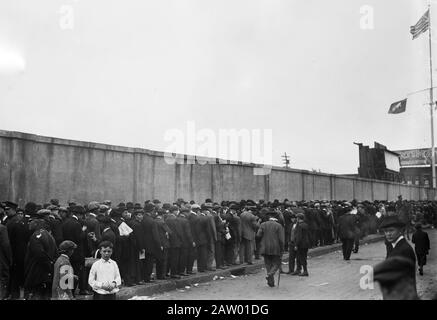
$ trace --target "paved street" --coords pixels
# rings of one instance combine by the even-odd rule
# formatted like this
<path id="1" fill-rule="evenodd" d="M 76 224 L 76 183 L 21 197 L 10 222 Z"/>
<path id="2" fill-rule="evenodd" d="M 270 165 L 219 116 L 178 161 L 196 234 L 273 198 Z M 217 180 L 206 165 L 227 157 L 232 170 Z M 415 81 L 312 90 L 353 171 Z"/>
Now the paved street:
<path id="1" fill-rule="evenodd" d="M 374 265 L 385 259 L 385 247 L 383 241 L 362 246 L 358 254 L 353 254 L 351 261 L 346 262 L 342 258 L 341 252 L 335 252 L 308 259 L 310 277 L 304 277 L 290 276 L 285 274 L 281 274 L 280 286 L 272 288 L 268 287 L 265 280 L 265 270 L 252 274 L 233 278 L 229 277 L 206 283 L 201 283 L 196 287 L 192 286 L 188 289 L 173 291 L 151 297 L 152 299 L 169 300 L 177 300 L 182 299 L 193 300 L 212 299 L 210 300 L 237 299 L 295 299 L 299 300 L 324 299 L 347 300 L 351 299 L 364 300 L 383 299 L 377 283 L 373 289 L 364 290 L 360 288 L 360 267 L 364 265 Z M 419 295 L 423 299 L 430 299 L 437 290 L 437 253 L 435 244 L 437 243 L 437 230 L 428 228 L 431 244 L 431 249 L 424 276 L 417 275 L 417 286 Z M 287 271 L 288 266 L 283 264 L 283 270 Z"/>

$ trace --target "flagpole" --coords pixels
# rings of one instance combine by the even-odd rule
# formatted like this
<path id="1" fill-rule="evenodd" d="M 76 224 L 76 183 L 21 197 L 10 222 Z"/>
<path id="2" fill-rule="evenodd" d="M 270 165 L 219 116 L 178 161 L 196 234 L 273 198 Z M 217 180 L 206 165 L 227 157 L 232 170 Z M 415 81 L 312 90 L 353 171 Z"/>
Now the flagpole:
<path id="1" fill-rule="evenodd" d="M 431 146 L 432 172 L 432 188 L 436 188 L 436 177 L 435 160 L 435 156 L 434 133 L 434 109 L 433 86 L 432 63 L 432 36 L 431 31 L 432 33 L 431 20 L 431 5 L 429 1 L 428 5 L 429 23 L 429 50 L 430 72 L 430 105 L 431 127 L 431 140 L 432 148 Z"/>

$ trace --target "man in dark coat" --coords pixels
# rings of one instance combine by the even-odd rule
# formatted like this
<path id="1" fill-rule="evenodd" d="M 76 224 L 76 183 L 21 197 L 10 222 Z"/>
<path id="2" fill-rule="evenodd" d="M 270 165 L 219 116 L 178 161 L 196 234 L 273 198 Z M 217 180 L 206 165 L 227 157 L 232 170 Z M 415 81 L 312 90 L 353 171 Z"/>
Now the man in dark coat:
<path id="1" fill-rule="evenodd" d="M 179 262 L 181 250 L 183 239 L 183 231 L 182 226 L 180 222 L 176 216 L 178 215 L 179 209 L 177 206 L 171 206 L 170 211 L 165 220 L 165 222 L 171 230 L 170 239 L 169 259 L 169 263 L 170 277 L 176 279 L 180 279 L 179 270 Z"/>
<path id="2" fill-rule="evenodd" d="M 416 230 L 414 234 L 412 236 L 412 241 L 415 245 L 415 251 L 419 268 L 419 271 L 420 275 L 423 275 L 423 266 L 426 265 L 426 257 L 429 252 L 430 248 L 430 241 L 428 235 L 425 231 L 422 230 L 422 226 L 420 223 L 416 224 Z"/>
<path id="3" fill-rule="evenodd" d="M 207 248 L 208 242 L 212 237 L 210 234 L 210 227 L 209 218 L 207 217 L 205 212 L 199 211 L 198 215 L 194 219 L 194 230 L 195 230 L 194 234 L 197 252 L 197 272 L 205 272 L 207 268 Z"/>
<path id="4" fill-rule="evenodd" d="M 387 251 L 387 258 L 395 256 L 402 256 L 406 258 L 411 259 L 415 264 L 416 260 L 414 250 L 408 243 L 406 239 L 404 238 L 403 233 L 405 225 L 398 217 L 396 214 L 391 216 L 386 216 L 383 220 L 379 228 L 382 229 L 386 238 L 387 243 L 386 247 Z"/>
<path id="5" fill-rule="evenodd" d="M 5 204 L 5 210 L 7 217 L 5 221 L 12 252 L 12 265 L 10 269 L 10 283 L 9 288 L 11 296 L 11 299 L 20 299 L 20 287 L 23 287 L 24 283 L 24 262 L 30 235 L 27 223 L 24 220 L 22 215 L 17 214 L 18 205 L 8 201 Z"/>
<path id="6" fill-rule="evenodd" d="M 290 231 L 292 224 L 292 217 L 293 213 L 290 207 L 287 204 L 287 208 L 286 208 L 283 213 L 285 226 L 284 224 L 285 238 L 286 241 L 284 250 L 287 251 L 288 251 L 289 247 L 288 248 L 289 244 L 288 239 L 290 239 Z"/>
<path id="7" fill-rule="evenodd" d="M 50 231 L 52 235 L 56 242 L 57 246 L 63 241 L 62 226 L 62 220 L 60 216 L 59 215 L 59 207 L 58 207 L 54 205 L 50 205 L 47 209 L 50 210 L 50 214 L 48 216 L 48 220 Z"/>
<path id="8" fill-rule="evenodd" d="M 144 247 L 144 236 L 142 230 L 142 222 L 144 213 L 142 209 L 138 208 L 134 210 L 133 217 L 129 226 L 132 228 L 132 239 L 133 251 L 135 254 L 135 274 L 134 278 L 136 284 L 144 284 L 143 280 L 145 272 L 144 264 L 145 258 L 145 253 L 142 248 Z"/>
<path id="9" fill-rule="evenodd" d="M 131 260 L 131 246 L 131 239 L 130 234 L 121 234 L 120 231 L 121 225 L 129 227 L 126 222 L 131 219 L 131 213 L 127 209 L 127 207 L 121 206 L 111 211 L 111 219 L 116 222 L 112 225 L 117 229 L 116 238 L 116 242 L 114 245 L 113 254 L 114 260 L 118 265 L 123 284 L 131 287 L 133 280 L 129 271 L 129 264 Z M 129 207 L 134 204 L 128 203 Z"/>
<path id="10" fill-rule="evenodd" d="M 347 209 L 347 213 L 341 216 L 338 220 L 338 236 L 342 242 L 342 246 L 343 256 L 344 260 L 349 260 L 353 249 L 354 242 L 356 229 L 356 214 L 354 214 L 355 209 L 348 203 L 345 205 Z"/>
<path id="11" fill-rule="evenodd" d="M 101 242 L 106 241 L 112 242 L 113 246 L 116 244 L 116 235 L 112 229 L 111 227 L 112 223 L 112 221 L 110 217 L 109 216 L 105 216 L 100 218 L 101 230 L 102 228 L 101 237 Z"/>
<path id="12" fill-rule="evenodd" d="M 187 216 L 191 210 L 185 207 L 181 209 L 181 210 L 177 218 L 178 221 L 181 226 L 182 232 L 182 242 L 179 263 L 179 275 L 183 276 L 188 275 L 186 272 L 189 271 L 189 259 L 191 252 L 195 245 L 192 234 L 191 229 L 190 223 Z"/>
<path id="13" fill-rule="evenodd" d="M 160 240 L 157 224 L 151 214 L 155 211 L 155 207 L 152 203 L 147 203 L 144 207 L 145 214 L 144 214 L 142 223 L 144 238 L 144 244 L 145 256 L 145 269 L 144 282 L 152 282 L 151 276 L 153 269 L 154 264 L 156 260 L 161 254 L 164 249 Z"/>
<path id="14" fill-rule="evenodd" d="M 365 219 L 365 209 L 363 205 L 364 204 L 359 203 L 357 206 L 356 220 L 355 225 L 355 236 L 354 240 L 353 253 L 358 253 L 359 249 L 359 244 L 361 237 L 362 233 L 363 223 Z"/>
<path id="15" fill-rule="evenodd" d="M 269 220 L 261 224 L 259 229 L 257 233 L 257 237 L 261 238 L 260 247 L 260 254 L 263 255 L 267 273 L 266 279 L 269 286 L 274 288 L 274 277 L 275 273 L 279 270 L 281 263 L 281 257 L 284 247 L 284 228 L 279 222 L 277 218 L 274 218 L 276 212 L 272 210 L 268 211 Z"/>
<path id="16" fill-rule="evenodd" d="M 289 254 L 289 260 L 288 264 L 289 268 L 287 274 L 294 275 L 298 275 L 300 274 L 301 266 L 296 263 L 300 262 L 296 259 L 297 257 L 296 237 L 297 217 L 295 213 L 291 213 L 290 218 L 290 227 L 289 238 L 284 240 L 289 242 L 288 248 Z M 295 269 L 295 265 L 297 265 L 296 271 Z"/>
<path id="17" fill-rule="evenodd" d="M 25 260 L 25 276 L 24 287 L 28 295 L 26 299 L 33 300 L 49 300 L 51 296 L 54 263 L 58 256 L 57 253 L 57 248 L 55 240 L 47 230 L 49 222 L 41 219 L 36 219 L 30 222 L 30 230 L 34 232 L 30 238 Z"/>
<path id="18" fill-rule="evenodd" d="M 155 222 L 158 229 L 158 233 L 161 245 L 163 249 L 160 253 L 156 258 L 156 277 L 158 280 L 162 280 L 166 279 L 167 275 L 168 263 L 168 257 L 170 245 L 170 235 L 172 232 L 165 221 L 163 217 L 167 215 L 166 209 L 158 209 L 155 218 Z"/>
<path id="19" fill-rule="evenodd" d="M 8 294 L 9 281 L 10 277 L 10 268 L 12 264 L 12 253 L 9 240 L 7 229 L 4 225 L 0 224 L 0 301 L 6 298 Z"/>
<path id="20" fill-rule="evenodd" d="M 226 228 L 226 221 L 224 215 L 221 211 L 220 209 L 216 211 L 214 211 L 215 217 L 215 222 L 217 238 L 215 250 L 216 269 L 226 269 L 225 262 L 225 256 L 224 258 L 225 251 L 226 233 L 227 235 Z"/>
<path id="21" fill-rule="evenodd" d="M 87 250 L 88 248 L 87 256 L 94 256 L 94 255 L 98 248 L 98 245 L 101 241 L 101 235 L 100 224 L 97 219 L 97 216 L 99 212 L 100 206 L 99 202 L 91 202 L 88 206 L 88 212 L 86 213 L 86 217 L 84 221 L 84 225 L 86 226 L 87 242 Z"/>
<path id="22" fill-rule="evenodd" d="M 83 225 L 85 210 L 82 206 L 75 205 L 71 209 L 71 211 L 67 219 L 63 222 L 62 229 L 64 240 L 69 240 L 75 243 L 77 247 L 74 252 L 70 259 L 75 274 L 78 278 L 78 283 L 76 283 L 75 287 L 76 288 L 78 284 L 80 295 L 86 295 L 90 293 L 86 290 L 87 286 L 87 280 L 84 273 L 85 269 L 85 256 L 84 247 L 86 240 L 86 229 Z M 75 296 L 75 290 L 73 291 L 73 296 Z"/>

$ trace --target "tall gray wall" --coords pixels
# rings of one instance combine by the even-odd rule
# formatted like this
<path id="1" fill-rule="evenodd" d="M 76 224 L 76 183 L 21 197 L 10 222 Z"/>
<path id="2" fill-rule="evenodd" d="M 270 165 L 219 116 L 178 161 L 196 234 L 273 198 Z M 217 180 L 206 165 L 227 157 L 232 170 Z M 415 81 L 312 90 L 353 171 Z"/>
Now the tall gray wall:
<path id="1" fill-rule="evenodd" d="M 157 198 L 166 202 L 171 202 L 180 197 L 188 200 L 203 201 L 208 197 L 214 201 L 229 200 L 254 199 L 281 200 L 285 198 L 292 200 L 334 199 L 341 200 L 395 200 L 400 193 L 405 199 L 421 200 L 434 199 L 436 190 L 422 187 L 317 173 L 274 167 L 269 175 L 254 175 L 255 166 L 248 164 L 167 164 L 162 152 L 53 138 L 0 130 L 0 200 L 13 200 L 21 205 L 28 201 L 41 203 L 57 197 L 63 204 L 72 199 L 84 203 L 94 200 L 112 200 L 114 204 L 123 201 L 143 202 L 144 200 Z"/>

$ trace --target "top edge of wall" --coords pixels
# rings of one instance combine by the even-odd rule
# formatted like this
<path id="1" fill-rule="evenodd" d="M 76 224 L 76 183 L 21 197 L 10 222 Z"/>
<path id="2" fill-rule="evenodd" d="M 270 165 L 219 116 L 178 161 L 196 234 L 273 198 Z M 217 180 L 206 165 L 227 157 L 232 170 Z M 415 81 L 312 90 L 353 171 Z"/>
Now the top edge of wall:
<path id="1" fill-rule="evenodd" d="M 0 138 L 15 139 L 20 140 L 31 141 L 39 143 L 53 144 L 66 146 L 117 152 L 137 154 L 144 154 L 159 157 L 164 157 L 165 153 L 161 151 L 157 151 L 141 148 L 136 148 L 112 145 L 107 144 L 59 138 L 49 137 L 33 134 L 14 131 L 2 130 L 0 128 Z M 387 181 L 378 180 L 347 176 L 336 174 L 331 174 L 291 168 L 287 168 L 276 166 L 265 166 L 261 164 L 251 163 L 214 158 L 182 154 L 178 154 L 177 157 L 181 159 L 184 157 L 190 159 L 205 162 L 209 164 L 240 166 L 255 168 L 265 168 L 266 170 L 271 169 L 275 171 L 298 173 L 304 175 L 309 175 L 325 177 L 332 177 L 356 181 L 363 181 L 388 184 L 423 189 L 433 189 L 412 185 L 408 185 L 400 183 Z"/>

